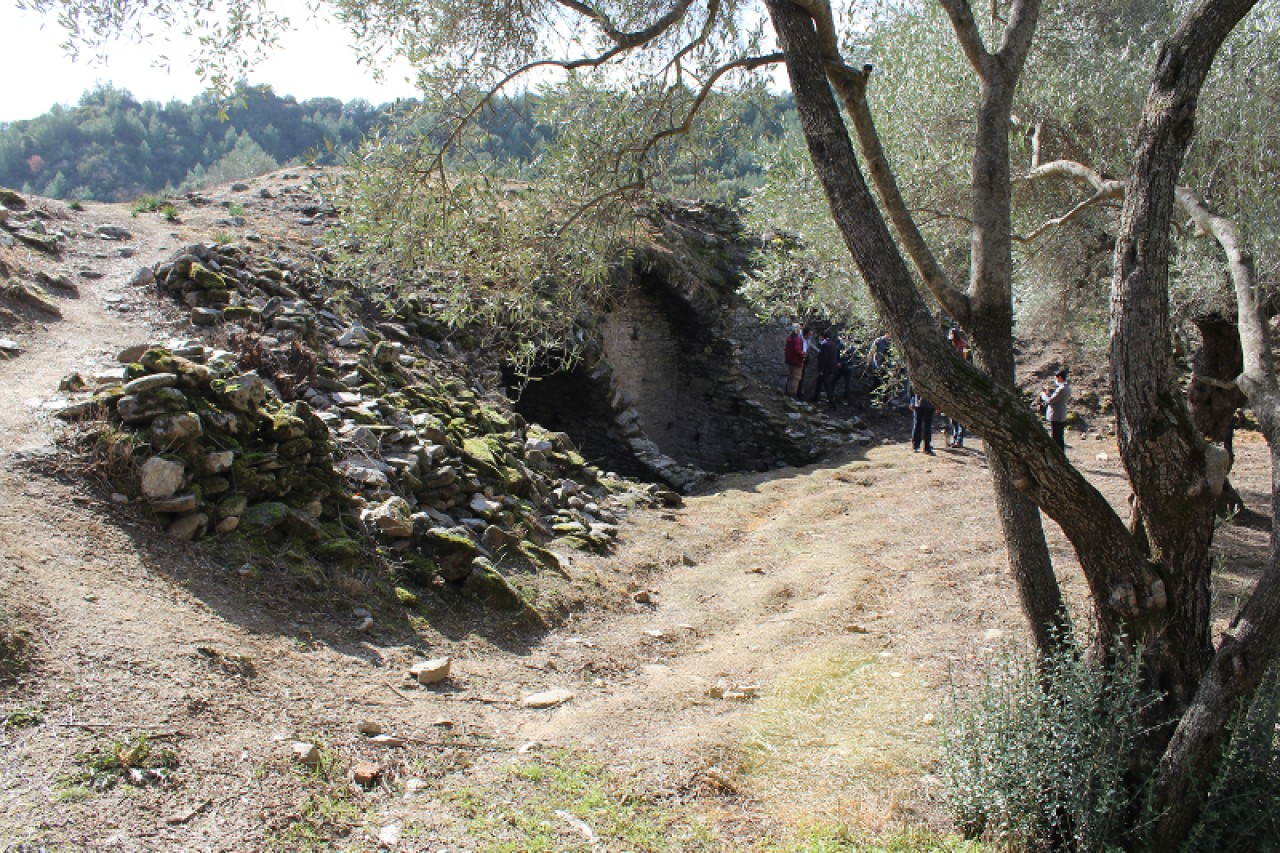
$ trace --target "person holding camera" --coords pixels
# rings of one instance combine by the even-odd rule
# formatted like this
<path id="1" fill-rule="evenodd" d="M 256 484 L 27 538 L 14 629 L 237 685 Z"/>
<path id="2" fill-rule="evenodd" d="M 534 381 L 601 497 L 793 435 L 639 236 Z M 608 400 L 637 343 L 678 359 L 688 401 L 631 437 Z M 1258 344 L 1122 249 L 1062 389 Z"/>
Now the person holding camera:
<path id="1" fill-rule="evenodd" d="M 1067 415 L 1067 408 L 1071 399 L 1071 388 L 1068 382 L 1067 368 L 1062 368 L 1054 375 L 1054 385 L 1045 385 L 1040 394 L 1041 401 L 1045 406 L 1045 416 L 1050 426 L 1051 435 L 1060 448 L 1065 452 L 1065 426 Z"/>

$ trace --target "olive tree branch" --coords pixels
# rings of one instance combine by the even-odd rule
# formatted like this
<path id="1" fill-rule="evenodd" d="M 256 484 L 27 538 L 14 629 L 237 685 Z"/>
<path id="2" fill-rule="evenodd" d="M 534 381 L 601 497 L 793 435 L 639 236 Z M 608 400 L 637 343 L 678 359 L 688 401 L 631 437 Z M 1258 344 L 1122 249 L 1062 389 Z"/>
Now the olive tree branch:
<path id="1" fill-rule="evenodd" d="M 690 129 L 695 118 L 709 96 L 714 86 L 725 74 L 735 70 L 754 70 L 767 65 L 782 62 L 784 58 L 781 52 L 753 57 L 743 57 L 718 67 L 707 77 L 681 123 L 664 129 L 647 137 L 642 145 L 620 149 L 620 154 L 635 154 L 638 160 L 643 160 L 659 142 L 664 139 L 687 133 Z"/>
<path id="2" fill-rule="evenodd" d="M 868 64 L 858 71 L 846 65 L 827 62 L 826 67 L 828 77 L 852 120 L 859 146 L 881 203 L 894 230 L 925 285 L 946 311 L 962 326 L 969 325 L 971 305 L 968 295 L 954 285 L 924 239 L 903 197 L 880 138 L 866 98 L 866 87 L 873 68 Z"/>
<path id="3" fill-rule="evenodd" d="M 665 15 L 643 30 L 628 32 L 620 30 L 605 13 L 580 0 L 555 0 L 558 4 L 594 21 L 602 33 L 618 47 L 626 50 L 645 45 L 669 30 L 684 17 L 695 0 L 681 0 Z"/>
<path id="4" fill-rule="evenodd" d="M 964 53 L 973 68 L 982 78 L 988 73 L 988 66 L 991 56 L 984 45 L 968 0 L 938 0 L 948 16 Z"/>

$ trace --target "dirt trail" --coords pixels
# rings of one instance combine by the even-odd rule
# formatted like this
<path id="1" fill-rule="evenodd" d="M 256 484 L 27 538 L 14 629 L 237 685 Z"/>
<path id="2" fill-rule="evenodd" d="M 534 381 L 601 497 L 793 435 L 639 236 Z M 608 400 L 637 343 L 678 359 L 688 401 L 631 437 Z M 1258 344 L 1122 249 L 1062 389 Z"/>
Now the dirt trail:
<path id="1" fill-rule="evenodd" d="M 927 457 L 891 441 L 816 468 L 729 477 L 679 511 L 637 513 L 625 522 L 622 548 L 611 558 L 576 556 L 566 571 L 584 580 L 631 575 L 649 602 L 604 587 L 600 596 L 627 603 L 616 610 L 575 620 L 532 641 L 492 635 L 465 625 L 414 642 L 391 631 L 360 634 L 345 613 L 282 609 L 281 595 L 211 561 L 209 552 L 167 540 L 75 481 L 42 474 L 26 460 L 51 444 L 47 402 L 65 374 L 110 366 L 121 347 L 155 337 L 165 317 L 125 284 L 139 266 L 153 263 L 195 234 L 156 219 L 132 219 L 119 207 L 91 206 L 84 222 L 116 222 L 134 232 L 129 259 L 111 242 L 76 243 L 62 266 L 102 272 L 102 278 L 79 278 L 80 298 L 61 300 L 64 319 L 22 337 L 25 353 L 0 365 L 0 605 L 34 632 L 39 667 L 28 685 L 1 695 L 4 711 L 38 707 L 44 721 L 31 728 L 0 729 L 0 843 L 92 850 L 262 850 L 300 819 L 309 790 L 292 767 L 290 741 L 306 737 L 344 758 L 382 761 L 395 769 L 397 783 L 361 795 L 341 847 L 372 850 L 378 828 L 392 823 L 415 829 L 402 850 L 468 841 L 448 807 L 448 786 L 492 777 L 524 747 L 585 749 L 649 790 L 745 811 L 749 822 L 772 826 L 818 817 L 875 830 L 908 822 L 941 823 L 931 763 L 948 668 L 967 669 L 980 652 L 1023 635 L 995 521 L 981 446 Z M 91 796 L 67 794 L 78 754 L 139 730 L 180 754 L 179 784 L 139 791 L 122 786 Z M 1071 453 L 1118 504 L 1125 498 L 1113 445 L 1084 441 Z M 447 690 L 406 687 L 403 666 L 421 652 L 454 656 L 455 676 Z M 1258 500 L 1267 481 L 1263 449 L 1244 440 L 1237 474 L 1247 498 Z M 411 740 L 404 750 L 377 750 L 355 732 L 364 719 Z M 552 688 L 568 689 L 574 698 L 549 711 L 521 707 L 523 696 Z M 1049 532 L 1069 586 L 1081 595 L 1057 529 Z M 430 796 L 406 796 L 404 782 L 426 778 Z M 1242 567 L 1257 542 L 1236 541 Z M 474 748 L 463 763 L 448 741 Z"/>

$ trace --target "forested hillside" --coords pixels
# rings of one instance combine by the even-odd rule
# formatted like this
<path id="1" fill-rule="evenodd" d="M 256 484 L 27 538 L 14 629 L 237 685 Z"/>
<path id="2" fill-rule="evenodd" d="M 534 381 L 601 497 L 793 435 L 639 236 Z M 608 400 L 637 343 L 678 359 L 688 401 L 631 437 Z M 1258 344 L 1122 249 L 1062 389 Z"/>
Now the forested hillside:
<path id="1" fill-rule="evenodd" d="M 49 113 L 31 120 L 0 124 L 0 185 L 58 199 L 125 201 L 143 195 L 247 178 L 296 161 L 335 164 L 383 121 L 395 105 L 322 98 L 301 101 L 277 94 L 268 86 L 241 85 L 225 100 L 204 94 L 188 102 L 139 102 L 128 91 L 105 85 L 84 94 L 76 107 L 55 106 Z M 525 94 L 495 100 L 477 119 L 486 136 L 479 147 L 483 157 L 526 163 L 535 160 L 552 132 L 552 123 L 527 120 L 545 107 L 543 95 Z M 687 165 L 686 172 L 715 175 L 711 185 L 722 199 L 740 198 L 758 184 L 762 168 L 752 154 L 726 140 L 711 159 Z M 743 131 L 758 142 L 779 137 L 790 100 L 780 98 L 736 107 Z"/>
<path id="2" fill-rule="evenodd" d="M 240 87 L 224 105 L 205 94 L 188 103 L 138 102 L 126 91 L 105 86 L 85 94 L 74 108 L 58 106 L 36 119 L 0 126 L 0 184 L 52 197 L 70 199 L 127 200 L 145 192 L 248 176 L 303 157 L 331 163 L 339 152 L 358 143 L 383 114 L 383 108 L 358 100 L 346 103 L 325 97 L 301 102 L 275 94 L 269 87 Z"/>

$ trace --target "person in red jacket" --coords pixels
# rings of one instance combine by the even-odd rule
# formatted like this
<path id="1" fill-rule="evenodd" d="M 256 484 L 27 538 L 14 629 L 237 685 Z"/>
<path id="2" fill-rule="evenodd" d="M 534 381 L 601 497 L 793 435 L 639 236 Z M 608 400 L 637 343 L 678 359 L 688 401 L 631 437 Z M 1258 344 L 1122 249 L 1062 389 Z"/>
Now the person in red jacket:
<path id="1" fill-rule="evenodd" d="M 787 395 L 799 398 L 801 384 L 807 352 L 806 343 L 802 333 L 802 327 L 798 324 L 794 324 L 785 344 L 784 357 L 788 370 Z"/>

